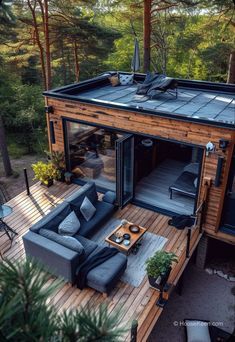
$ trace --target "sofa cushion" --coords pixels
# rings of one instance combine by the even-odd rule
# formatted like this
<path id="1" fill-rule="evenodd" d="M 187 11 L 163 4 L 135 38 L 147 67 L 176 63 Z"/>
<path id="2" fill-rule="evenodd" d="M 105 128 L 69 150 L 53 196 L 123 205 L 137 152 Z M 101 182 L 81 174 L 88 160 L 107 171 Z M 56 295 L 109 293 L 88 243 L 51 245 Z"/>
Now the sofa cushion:
<path id="1" fill-rule="evenodd" d="M 29 229 L 33 232 L 38 233 L 41 228 L 44 228 L 56 232 L 58 231 L 58 227 L 59 225 L 63 220 L 71 211 L 70 205 L 68 203 L 64 202 L 60 204 L 50 212 L 47 214 Z"/>
<path id="2" fill-rule="evenodd" d="M 184 322 L 186 327 L 187 337 L 187 341 L 190 342 L 211 342 L 211 340 L 209 332 L 209 321 L 195 320 L 189 320 L 185 319 Z"/>
<path id="3" fill-rule="evenodd" d="M 112 191 L 107 191 L 104 195 L 102 199 L 103 201 L 109 203 L 114 204 L 114 203 L 116 199 L 116 193 Z"/>
<path id="4" fill-rule="evenodd" d="M 84 248 L 83 246 L 77 239 L 70 236 L 63 236 L 58 234 L 53 231 L 51 231 L 43 228 L 39 230 L 39 234 L 44 237 L 68 248 L 75 251 L 80 255 L 84 254 Z"/>
<path id="5" fill-rule="evenodd" d="M 79 235 L 75 235 L 74 238 L 75 238 L 83 245 L 85 253 L 85 258 L 87 257 L 97 248 L 98 244 L 95 242 L 88 239 L 84 237 Z"/>
<path id="6" fill-rule="evenodd" d="M 85 197 L 81 205 L 80 210 L 81 213 L 87 222 L 91 220 L 91 219 L 94 215 L 96 211 L 96 208 L 94 206 L 87 197 Z"/>
<path id="7" fill-rule="evenodd" d="M 114 206 L 112 204 L 101 201 L 97 201 L 96 206 L 95 204 L 96 210 L 95 215 L 93 216 L 91 220 L 87 222 L 82 216 L 83 215 L 79 216 L 80 224 L 81 222 L 81 227 L 79 231 L 79 235 L 81 235 L 87 237 L 91 236 L 96 230 L 100 228 L 100 226 L 105 220 L 113 211 L 114 210 Z"/>
<path id="8" fill-rule="evenodd" d="M 62 235 L 66 235 L 71 236 L 75 235 L 78 231 L 80 227 L 80 222 L 76 215 L 74 211 L 73 211 L 59 224 L 58 229 L 58 233 Z"/>
<path id="9" fill-rule="evenodd" d="M 96 190 L 96 186 L 94 182 L 88 182 L 83 186 L 76 192 L 72 195 L 66 199 L 66 202 L 70 204 L 72 210 L 74 210 L 77 215 L 78 217 L 80 213 L 80 207 L 85 197 L 87 197 L 93 205 L 95 205 L 98 199 L 98 196 Z"/>
<path id="10" fill-rule="evenodd" d="M 115 286 L 117 282 L 120 278 L 124 272 L 127 266 L 127 258 L 123 253 L 118 253 L 101 264 L 90 271 L 87 275 L 87 286 L 92 288 L 100 292 L 105 293 L 109 293 Z M 89 259 L 93 255 L 99 252 L 103 247 L 99 246 L 89 257 Z"/>

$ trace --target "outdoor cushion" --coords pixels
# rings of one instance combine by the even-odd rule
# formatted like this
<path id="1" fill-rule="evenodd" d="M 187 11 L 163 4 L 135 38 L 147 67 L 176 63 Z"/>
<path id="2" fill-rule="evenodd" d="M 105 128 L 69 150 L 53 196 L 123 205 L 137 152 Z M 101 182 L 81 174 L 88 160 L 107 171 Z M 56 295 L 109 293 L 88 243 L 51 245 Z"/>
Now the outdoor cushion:
<path id="1" fill-rule="evenodd" d="M 184 320 L 186 328 L 187 336 L 187 342 L 211 342 L 209 331 L 209 323 L 208 321 L 192 320 Z"/>
<path id="2" fill-rule="evenodd" d="M 98 246 L 95 242 L 84 237 L 79 235 L 75 235 L 74 238 L 78 240 L 82 245 L 84 248 L 85 253 L 84 256 L 85 258 L 89 256 L 97 247 Z"/>
<path id="3" fill-rule="evenodd" d="M 117 253 L 117 254 L 104 262 L 100 265 L 91 270 L 87 275 L 87 286 L 92 288 L 102 293 L 109 293 L 113 289 L 120 278 L 124 272 L 127 266 L 127 257 L 121 253 Z M 97 252 L 104 247 L 99 247 L 88 257 L 90 258 L 93 254 Z"/>
<path id="4" fill-rule="evenodd" d="M 96 210 L 95 214 L 90 221 L 87 222 L 82 216 L 83 215 L 79 216 L 80 224 L 81 222 L 81 227 L 78 233 L 80 237 L 80 235 L 87 237 L 91 236 L 100 226 L 107 218 L 109 216 L 113 213 L 114 207 L 112 204 L 101 201 L 97 201 L 96 206 Z"/>
<path id="5" fill-rule="evenodd" d="M 87 197 L 94 206 L 98 200 L 98 194 L 97 196 L 96 186 L 94 182 L 88 182 L 76 192 L 72 195 L 66 199 L 66 202 L 70 204 L 72 211 L 73 209 L 78 217 L 79 217 L 80 211 L 80 207 L 85 197 Z"/>
<path id="6" fill-rule="evenodd" d="M 103 201 L 109 203 L 114 204 L 115 200 L 116 200 L 116 196 L 115 192 L 111 191 L 107 191 L 104 195 L 102 199 Z"/>
<path id="7" fill-rule="evenodd" d="M 58 226 L 71 211 L 70 205 L 68 203 L 64 202 L 60 204 L 49 213 L 46 215 L 29 229 L 33 232 L 38 233 L 41 228 L 43 228 L 57 232 L 58 230 Z"/>
<path id="8" fill-rule="evenodd" d="M 133 74 L 129 75 L 131 74 L 119 74 L 119 80 L 121 85 L 129 85 L 133 84 L 134 76 Z"/>
<path id="9" fill-rule="evenodd" d="M 43 236 L 63 246 L 75 251 L 80 255 L 82 255 L 84 252 L 84 248 L 83 246 L 77 239 L 70 236 L 62 236 L 52 231 L 45 229 L 40 229 L 39 231 L 39 235 Z"/>
<path id="10" fill-rule="evenodd" d="M 199 169 L 200 167 L 199 163 L 195 162 L 196 163 L 190 163 L 188 164 L 184 167 L 183 171 L 187 171 L 195 174 L 196 175 L 200 174 L 199 173 Z"/>
<path id="11" fill-rule="evenodd" d="M 74 211 L 72 211 L 59 225 L 58 229 L 58 233 L 62 235 L 66 235 L 71 236 L 75 235 L 78 231 L 80 227 L 80 222 L 76 215 Z"/>
<path id="12" fill-rule="evenodd" d="M 87 197 L 85 197 L 80 208 L 80 211 L 83 216 L 87 222 L 90 221 L 90 220 L 94 215 L 96 211 L 96 209 Z"/>
<path id="13" fill-rule="evenodd" d="M 196 196 L 196 189 L 194 185 L 194 182 L 197 177 L 195 174 L 187 171 L 184 171 L 175 181 L 169 188 L 171 190 L 172 190 L 183 193 L 184 194 L 192 196 Z"/>

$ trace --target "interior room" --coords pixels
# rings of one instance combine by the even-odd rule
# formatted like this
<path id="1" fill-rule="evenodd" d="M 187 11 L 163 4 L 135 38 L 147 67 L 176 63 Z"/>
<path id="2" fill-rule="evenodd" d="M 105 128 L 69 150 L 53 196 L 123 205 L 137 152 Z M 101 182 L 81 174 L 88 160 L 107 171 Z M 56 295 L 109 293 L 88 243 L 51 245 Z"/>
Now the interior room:
<path id="1" fill-rule="evenodd" d="M 67 121 L 67 133 L 69 156 L 70 169 L 75 178 L 85 181 L 94 180 L 97 186 L 109 190 L 116 191 L 116 158 L 115 141 L 121 137 L 122 135 L 109 130 L 80 123 Z"/>
<path id="2" fill-rule="evenodd" d="M 162 209 L 179 214 L 193 214 L 195 202 L 197 195 L 197 189 L 199 185 L 200 177 L 199 175 L 202 156 L 202 151 L 200 148 L 168 141 L 146 138 L 139 136 L 135 136 L 135 199 L 153 206 Z"/>

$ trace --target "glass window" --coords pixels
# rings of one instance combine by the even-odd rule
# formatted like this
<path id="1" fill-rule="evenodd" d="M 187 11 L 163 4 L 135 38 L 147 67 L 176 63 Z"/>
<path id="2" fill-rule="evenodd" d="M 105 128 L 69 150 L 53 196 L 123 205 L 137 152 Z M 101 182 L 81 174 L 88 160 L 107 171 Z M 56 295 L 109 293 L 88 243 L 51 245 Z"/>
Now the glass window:
<path id="1" fill-rule="evenodd" d="M 76 178 L 80 178 L 85 181 L 94 180 L 99 187 L 115 191 L 116 185 L 116 156 L 115 141 L 123 135 L 109 130 L 80 123 L 71 122 L 67 121 L 67 133 L 69 156 L 70 169 Z"/>

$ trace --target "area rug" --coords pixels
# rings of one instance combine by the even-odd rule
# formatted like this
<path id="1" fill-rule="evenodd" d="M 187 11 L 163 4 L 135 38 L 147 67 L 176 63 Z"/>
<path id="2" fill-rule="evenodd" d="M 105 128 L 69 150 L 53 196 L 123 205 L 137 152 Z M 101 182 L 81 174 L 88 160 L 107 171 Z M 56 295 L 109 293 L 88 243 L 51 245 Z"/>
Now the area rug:
<path id="1" fill-rule="evenodd" d="M 135 287 L 139 287 L 143 280 L 146 274 L 145 267 L 145 261 L 150 257 L 157 251 L 162 249 L 167 242 L 167 238 L 152 233 L 146 232 L 143 237 L 141 241 L 141 246 L 139 250 L 136 255 L 131 253 L 128 257 L 128 263 L 127 268 L 121 279 L 122 281 L 131 285 Z M 106 246 L 109 245 L 105 242 L 105 238 L 120 224 L 120 220 L 115 219 L 111 219 L 102 227 L 99 230 L 92 238 L 93 241 L 97 242 L 102 245 Z"/>

